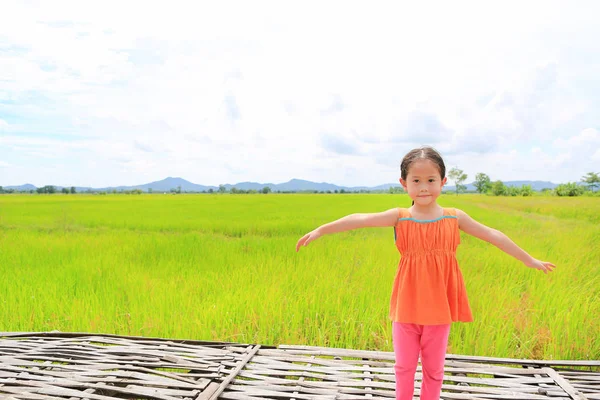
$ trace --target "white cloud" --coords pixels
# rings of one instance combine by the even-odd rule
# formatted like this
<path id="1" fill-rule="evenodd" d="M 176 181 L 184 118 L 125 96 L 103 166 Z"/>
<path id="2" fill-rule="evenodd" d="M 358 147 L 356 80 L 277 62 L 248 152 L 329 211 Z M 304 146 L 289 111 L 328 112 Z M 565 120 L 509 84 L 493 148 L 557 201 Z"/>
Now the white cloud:
<path id="1" fill-rule="evenodd" d="M 589 172 L 595 172 L 598 170 L 596 162 L 600 157 L 600 132 L 596 129 L 588 128 L 583 130 L 578 134 L 566 139 L 559 138 L 554 141 L 553 145 L 559 155 L 558 156 L 559 159 L 565 159 L 564 167 L 568 171 L 572 181 L 577 181 L 580 177 Z"/>
<path id="2" fill-rule="evenodd" d="M 576 179 L 554 169 L 577 161 L 580 169 L 589 169 L 596 153 L 590 148 L 586 159 L 578 156 L 570 137 L 583 126 L 600 127 L 595 111 L 600 100 L 600 85 L 593 86 L 600 63 L 600 46 L 593 38 L 600 36 L 594 16 L 599 7 L 595 2 L 583 9 L 558 2 L 438 4 L 433 14 L 429 5 L 381 2 L 365 7 L 345 2 L 305 2 L 296 5 L 265 2 L 175 3 L 120 2 L 110 1 L 99 4 L 61 1 L 30 7 L 16 3 L 0 16 L 0 81 L 0 158 L 14 166 L 13 177 L 30 182 L 44 163 L 65 157 L 80 163 L 77 172 L 55 169 L 57 175 L 109 185 L 177 175 L 205 185 L 239 180 L 284 181 L 295 177 L 353 185 L 373 185 L 396 179 L 397 166 L 405 151 L 422 144 L 434 144 L 451 162 L 470 170 L 482 168 L 502 180 L 527 172 L 529 179 Z M 530 163 L 530 148 L 537 146 L 545 167 Z M 557 140 L 569 149 L 561 153 L 553 144 Z"/>
<path id="3" fill-rule="evenodd" d="M 2 142 L 2 135 L 10 129 L 10 125 L 5 121 L 1 119 L 0 120 L 0 146 Z"/>
<path id="4" fill-rule="evenodd" d="M 581 150 L 585 149 L 594 150 L 600 146 L 600 134 L 597 129 L 592 128 L 588 128 L 583 130 L 578 134 L 571 137 L 567 139 L 559 138 L 554 141 L 554 146 L 561 149 L 574 150 Z"/>

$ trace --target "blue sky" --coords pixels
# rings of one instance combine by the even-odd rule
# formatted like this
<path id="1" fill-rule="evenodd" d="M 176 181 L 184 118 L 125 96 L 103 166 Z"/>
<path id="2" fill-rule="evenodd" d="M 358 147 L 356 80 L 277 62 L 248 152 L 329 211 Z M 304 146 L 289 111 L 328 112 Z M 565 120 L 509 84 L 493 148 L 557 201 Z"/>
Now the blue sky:
<path id="1" fill-rule="evenodd" d="M 428 143 L 442 152 L 448 168 L 456 166 L 467 172 L 469 183 L 478 172 L 485 172 L 494 180 L 543 180 L 558 183 L 578 180 L 588 172 L 600 172 L 600 31 L 598 2 L 515 1 L 408 4 L 396 1 L 360 3 L 325 1 L 279 2 L 256 1 L 188 2 L 53 2 L 21 1 L 5 6 L 0 16 L 0 186 L 25 184 L 96 187 L 141 184 L 175 175 L 206 186 L 247 181 L 279 183 L 295 178 L 352 186 L 373 185 L 398 181 L 400 159 L 408 150 Z"/>

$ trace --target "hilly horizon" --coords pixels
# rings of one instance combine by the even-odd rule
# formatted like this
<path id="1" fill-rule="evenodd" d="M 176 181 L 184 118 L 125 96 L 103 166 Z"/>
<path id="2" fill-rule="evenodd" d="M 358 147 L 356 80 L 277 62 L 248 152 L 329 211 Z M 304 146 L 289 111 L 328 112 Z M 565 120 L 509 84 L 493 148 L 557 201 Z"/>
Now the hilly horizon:
<path id="1" fill-rule="evenodd" d="M 235 184 L 225 184 L 221 185 L 228 191 L 234 188 L 241 190 L 254 190 L 259 191 L 266 187 L 270 187 L 272 192 L 317 191 L 333 191 L 337 190 L 354 191 L 383 191 L 387 190 L 391 187 L 399 187 L 400 183 L 388 183 L 370 187 L 366 186 L 342 186 L 324 182 L 316 182 L 294 178 L 286 182 L 278 184 L 253 182 L 239 182 Z M 208 192 L 209 190 L 218 191 L 220 186 L 204 185 L 196 184 L 180 177 L 167 177 L 165 179 L 144 184 L 128 186 L 114 186 L 98 188 L 86 187 L 79 187 L 75 186 L 75 190 L 79 192 L 128 191 L 138 189 L 147 192 L 150 190 L 153 192 L 169 192 L 173 189 L 176 190 L 180 187 L 182 192 Z M 534 190 L 538 191 L 544 189 L 553 189 L 559 185 L 546 181 L 530 181 L 508 181 L 503 183 L 507 186 L 514 186 L 531 185 Z M 35 185 L 29 184 L 15 186 L 5 186 L 4 189 L 11 189 L 17 191 L 29 191 L 38 189 Z M 473 182 L 465 185 L 468 191 L 476 189 Z M 445 191 L 451 191 L 456 189 L 455 186 L 445 185 Z M 60 190 L 65 187 L 70 189 L 70 186 L 48 185 Z"/>

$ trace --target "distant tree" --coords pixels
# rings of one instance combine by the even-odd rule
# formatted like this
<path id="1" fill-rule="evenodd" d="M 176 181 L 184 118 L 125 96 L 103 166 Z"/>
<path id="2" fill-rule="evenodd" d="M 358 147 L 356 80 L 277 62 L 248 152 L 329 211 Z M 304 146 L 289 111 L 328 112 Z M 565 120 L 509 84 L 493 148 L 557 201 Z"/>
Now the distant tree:
<path id="1" fill-rule="evenodd" d="M 524 183 L 520 189 L 520 194 L 523 196 L 532 196 L 533 194 L 533 190 L 531 186 L 532 185 L 526 185 Z"/>
<path id="2" fill-rule="evenodd" d="M 70 189 L 70 193 L 73 194 L 77 193 L 76 192 L 76 189 L 73 185 Z"/>
<path id="3" fill-rule="evenodd" d="M 339 193 L 337 189 L 335 189 L 334 192 L 336 194 L 338 194 Z"/>
<path id="4" fill-rule="evenodd" d="M 507 188 L 501 180 L 497 180 L 492 184 L 491 191 L 493 195 L 498 196 L 506 195 L 507 193 Z"/>
<path id="5" fill-rule="evenodd" d="M 586 184 L 587 184 L 588 187 L 592 189 L 592 193 L 594 190 L 600 183 L 600 173 L 589 172 L 586 176 L 582 177 L 581 181 Z"/>
<path id="6" fill-rule="evenodd" d="M 233 194 L 237 194 L 241 192 L 235 187 L 232 187 L 231 186 L 230 191 Z"/>
<path id="7" fill-rule="evenodd" d="M 458 195 L 460 191 L 462 191 L 466 190 L 466 186 L 462 185 L 462 184 L 467 178 L 467 174 L 464 174 L 464 172 L 456 167 L 454 167 L 449 171 L 448 176 L 449 178 L 455 182 L 456 188 L 456 194 Z"/>
<path id="8" fill-rule="evenodd" d="M 218 189 L 220 193 L 224 193 L 226 192 L 226 188 L 225 186 L 221 184 L 220 186 L 219 184 L 219 189 Z"/>
<path id="9" fill-rule="evenodd" d="M 180 184 L 177 188 L 177 193 L 180 194 L 181 194 L 181 188 Z"/>
<path id="10" fill-rule="evenodd" d="M 264 188 L 263 186 L 262 192 L 263 194 L 267 194 L 271 192 L 271 188 L 269 186 L 265 186 Z"/>
<path id="11" fill-rule="evenodd" d="M 0 186 L 0 193 L 4 193 L 4 190 L 2 186 Z"/>
<path id="12" fill-rule="evenodd" d="M 152 188 L 148 188 L 147 191 L 150 195 L 151 194 L 153 193 L 153 189 Z"/>
<path id="13" fill-rule="evenodd" d="M 340 192 L 338 192 L 342 194 L 346 193 L 345 189 L 340 189 Z"/>
<path id="14" fill-rule="evenodd" d="M 70 192 L 68 188 L 64 187 L 65 188 L 62 188 L 61 192 L 64 194 L 69 194 Z"/>
<path id="15" fill-rule="evenodd" d="M 209 188 L 208 191 L 208 193 L 212 194 L 214 191 L 212 188 Z"/>
<path id="16" fill-rule="evenodd" d="M 521 189 L 515 186 L 508 186 L 506 189 L 506 193 L 504 194 L 511 196 L 517 196 L 521 195 Z"/>
<path id="17" fill-rule="evenodd" d="M 555 189 L 555 193 L 559 196 L 578 196 L 583 194 L 584 192 L 584 187 L 580 185 L 579 185 L 575 182 L 570 182 L 570 183 L 558 185 Z"/>
<path id="18" fill-rule="evenodd" d="M 50 185 L 46 185 L 46 186 L 39 188 L 36 189 L 37 193 L 42 194 L 53 194 L 56 192 L 56 188 L 55 187 Z"/>
<path id="19" fill-rule="evenodd" d="M 484 173 L 477 173 L 475 179 L 475 181 L 474 186 L 475 186 L 478 193 L 485 193 L 491 189 L 491 181 L 489 177 L 489 176 Z"/>

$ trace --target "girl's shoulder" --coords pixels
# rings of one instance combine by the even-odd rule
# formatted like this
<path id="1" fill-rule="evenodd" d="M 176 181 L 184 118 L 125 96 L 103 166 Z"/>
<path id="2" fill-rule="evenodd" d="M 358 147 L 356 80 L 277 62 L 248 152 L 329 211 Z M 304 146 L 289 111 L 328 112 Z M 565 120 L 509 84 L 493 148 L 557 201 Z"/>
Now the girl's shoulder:
<path id="1" fill-rule="evenodd" d="M 460 210 L 455 208 L 450 208 L 444 207 L 444 214 L 445 216 L 449 216 L 458 217 L 458 212 L 459 214 Z"/>
<path id="2" fill-rule="evenodd" d="M 408 208 L 404 208 L 398 207 L 398 220 L 399 220 L 403 218 L 410 218 L 411 215 L 409 210 Z"/>
<path id="3" fill-rule="evenodd" d="M 456 208 L 450 208 L 447 210 L 452 210 L 453 214 L 450 214 L 455 216 L 460 226 L 465 220 L 472 218 L 469 215 L 460 209 Z"/>

